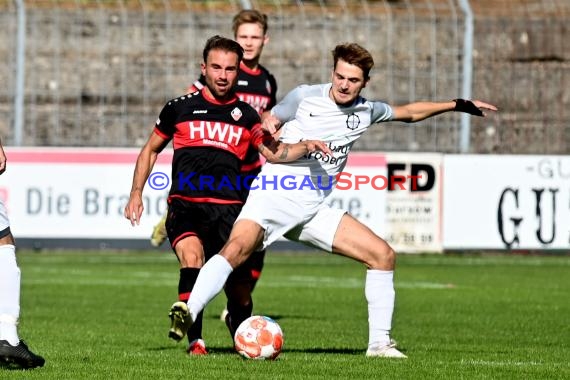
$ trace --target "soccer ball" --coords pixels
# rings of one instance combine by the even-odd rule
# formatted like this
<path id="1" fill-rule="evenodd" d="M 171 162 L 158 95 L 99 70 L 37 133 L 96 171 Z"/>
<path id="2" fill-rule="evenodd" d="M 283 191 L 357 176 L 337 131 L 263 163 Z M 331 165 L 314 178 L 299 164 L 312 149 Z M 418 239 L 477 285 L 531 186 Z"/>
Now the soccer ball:
<path id="1" fill-rule="evenodd" d="M 283 333 L 278 323 L 269 317 L 263 316 L 251 316 L 240 324 L 236 331 L 234 338 L 235 348 L 238 353 L 248 359 L 273 360 L 277 358 L 281 351 L 283 343 Z"/>

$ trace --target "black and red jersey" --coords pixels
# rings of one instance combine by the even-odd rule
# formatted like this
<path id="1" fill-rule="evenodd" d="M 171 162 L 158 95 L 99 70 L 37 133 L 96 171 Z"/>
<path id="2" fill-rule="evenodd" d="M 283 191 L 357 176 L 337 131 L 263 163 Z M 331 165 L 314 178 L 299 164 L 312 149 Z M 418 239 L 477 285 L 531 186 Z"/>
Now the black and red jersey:
<path id="1" fill-rule="evenodd" d="M 260 65 L 256 70 L 252 70 L 241 62 L 238 79 L 235 90 L 241 100 L 251 105 L 260 115 L 264 112 L 271 109 L 276 103 L 276 99 L 277 85 L 274 76 L 264 67 Z"/>
<path id="2" fill-rule="evenodd" d="M 276 104 L 277 84 L 273 75 L 264 67 L 260 65 L 256 70 L 252 70 L 246 66 L 243 62 L 241 62 L 235 91 L 240 100 L 250 104 L 260 115 L 264 112 L 270 110 Z M 254 146 L 248 150 L 242 166 L 242 175 L 258 175 L 261 166 L 261 163 L 258 151 Z M 203 75 L 189 87 L 189 92 L 200 90 L 205 87 L 205 80 Z"/>
<path id="3" fill-rule="evenodd" d="M 203 90 L 171 100 L 164 106 L 156 123 L 154 131 L 164 139 L 173 141 L 172 180 L 169 199 L 178 198 L 194 202 L 225 203 L 242 203 L 243 183 L 241 172 L 242 162 L 250 145 L 256 147 L 262 142 L 263 134 L 261 130 L 259 114 L 250 105 L 236 98 L 222 104 L 209 96 Z"/>

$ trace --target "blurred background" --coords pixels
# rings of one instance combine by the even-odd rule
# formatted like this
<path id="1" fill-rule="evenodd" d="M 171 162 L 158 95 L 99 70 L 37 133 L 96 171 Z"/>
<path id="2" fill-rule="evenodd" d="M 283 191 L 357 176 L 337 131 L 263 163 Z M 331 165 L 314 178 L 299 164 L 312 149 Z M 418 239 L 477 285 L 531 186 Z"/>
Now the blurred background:
<path id="1" fill-rule="evenodd" d="M 311 1 L 273 0 L 243 1 L 121 0 L 44 0 L 12 1 L 0 0 L 0 84 L 0 130 L 5 146 L 73 146 L 138 147 L 143 144 L 164 102 L 181 94 L 199 74 L 202 48 L 207 38 L 217 33 L 231 37 L 231 18 L 242 7 L 258 8 L 269 16 L 269 41 L 261 61 L 278 79 L 280 98 L 298 84 L 329 81 L 332 63 L 330 50 L 339 42 L 358 42 L 370 50 L 376 61 L 370 85 L 363 93 L 367 98 L 397 104 L 420 100 L 446 100 L 466 95 L 498 105 L 501 112 L 487 119 L 474 118 L 462 120 L 460 115 L 452 113 L 402 128 L 402 124 L 390 123 L 375 129 L 356 146 L 361 150 L 439 152 L 563 154 L 570 149 L 570 0 L 365 0 Z"/>

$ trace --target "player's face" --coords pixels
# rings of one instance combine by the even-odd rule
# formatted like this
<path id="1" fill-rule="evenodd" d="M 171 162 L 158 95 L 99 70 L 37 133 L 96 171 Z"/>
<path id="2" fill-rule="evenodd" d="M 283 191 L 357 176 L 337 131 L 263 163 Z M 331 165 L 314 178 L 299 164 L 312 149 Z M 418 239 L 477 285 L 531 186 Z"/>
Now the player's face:
<path id="1" fill-rule="evenodd" d="M 244 50 L 244 56 L 243 58 L 244 62 L 253 61 L 257 62 L 259 59 L 265 44 L 268 40 L 268 37 L 263 32 L 262 26 L 257 23 L 247 23 L 239 26 L 234 39 L 241 45 Z"/>
<path id="2" fill-rule="evenodd" d="M 237 81 L 238 65 L 238 57 L 236 53 L 220 50 L 211 50 L 208 54 L 206 63 L 202 63 L 201 70 L 205 78 L 206 84 L 212 95 L 216 98 L 222 100 L 233 96 L 232 89 L 235 85 Z"/>
<path id="3" fill-rule="evenodd" d="M 349 105 L 358 97 L 362 89 L 366 86 L 368 79 L 365 79 L 362 69 L 357 66 L 348 63 L 342 60 L 338 60 L 337 64 L 332 74 L 332 87 L 330 93 L 331 100 L 340 105 Z"/>

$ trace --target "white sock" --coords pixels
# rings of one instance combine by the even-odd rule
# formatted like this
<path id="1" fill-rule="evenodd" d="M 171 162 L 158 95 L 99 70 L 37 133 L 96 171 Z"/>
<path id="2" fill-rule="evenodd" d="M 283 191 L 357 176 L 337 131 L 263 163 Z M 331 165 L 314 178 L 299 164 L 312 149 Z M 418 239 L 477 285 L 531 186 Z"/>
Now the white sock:
<path id="1" fill-rule="evenodd" d="M 390 340 L 390 332 L 395 299 L 395 292 L 393 282 L 393 271 L 373 270 L 367 270 L 365 288 L 365 295 L 368 303 L 369 323 L 369 346 L 389 344 Z"/>
<path id="2" fill-rule="evenodd" d="M 188 301 L 188 305 L 192 319 L 195 320 L 197 316 L 204 308 L 223 288 L 227 279 L 233 270 L 233 269 L 227 260 L 222 256 L 218 254 L 211 257 L 201 269 L 195 283 Z"/>
<path id="3" fill-rule="evenodd" d="M 0 245 L 0 340 L 6 340 L 12 345 L 18 345 L 19 339 L 17 332 L 17 325 L 20 309 L 20 270 L 16 262 L 15 249 L 15 245 Z"/>

